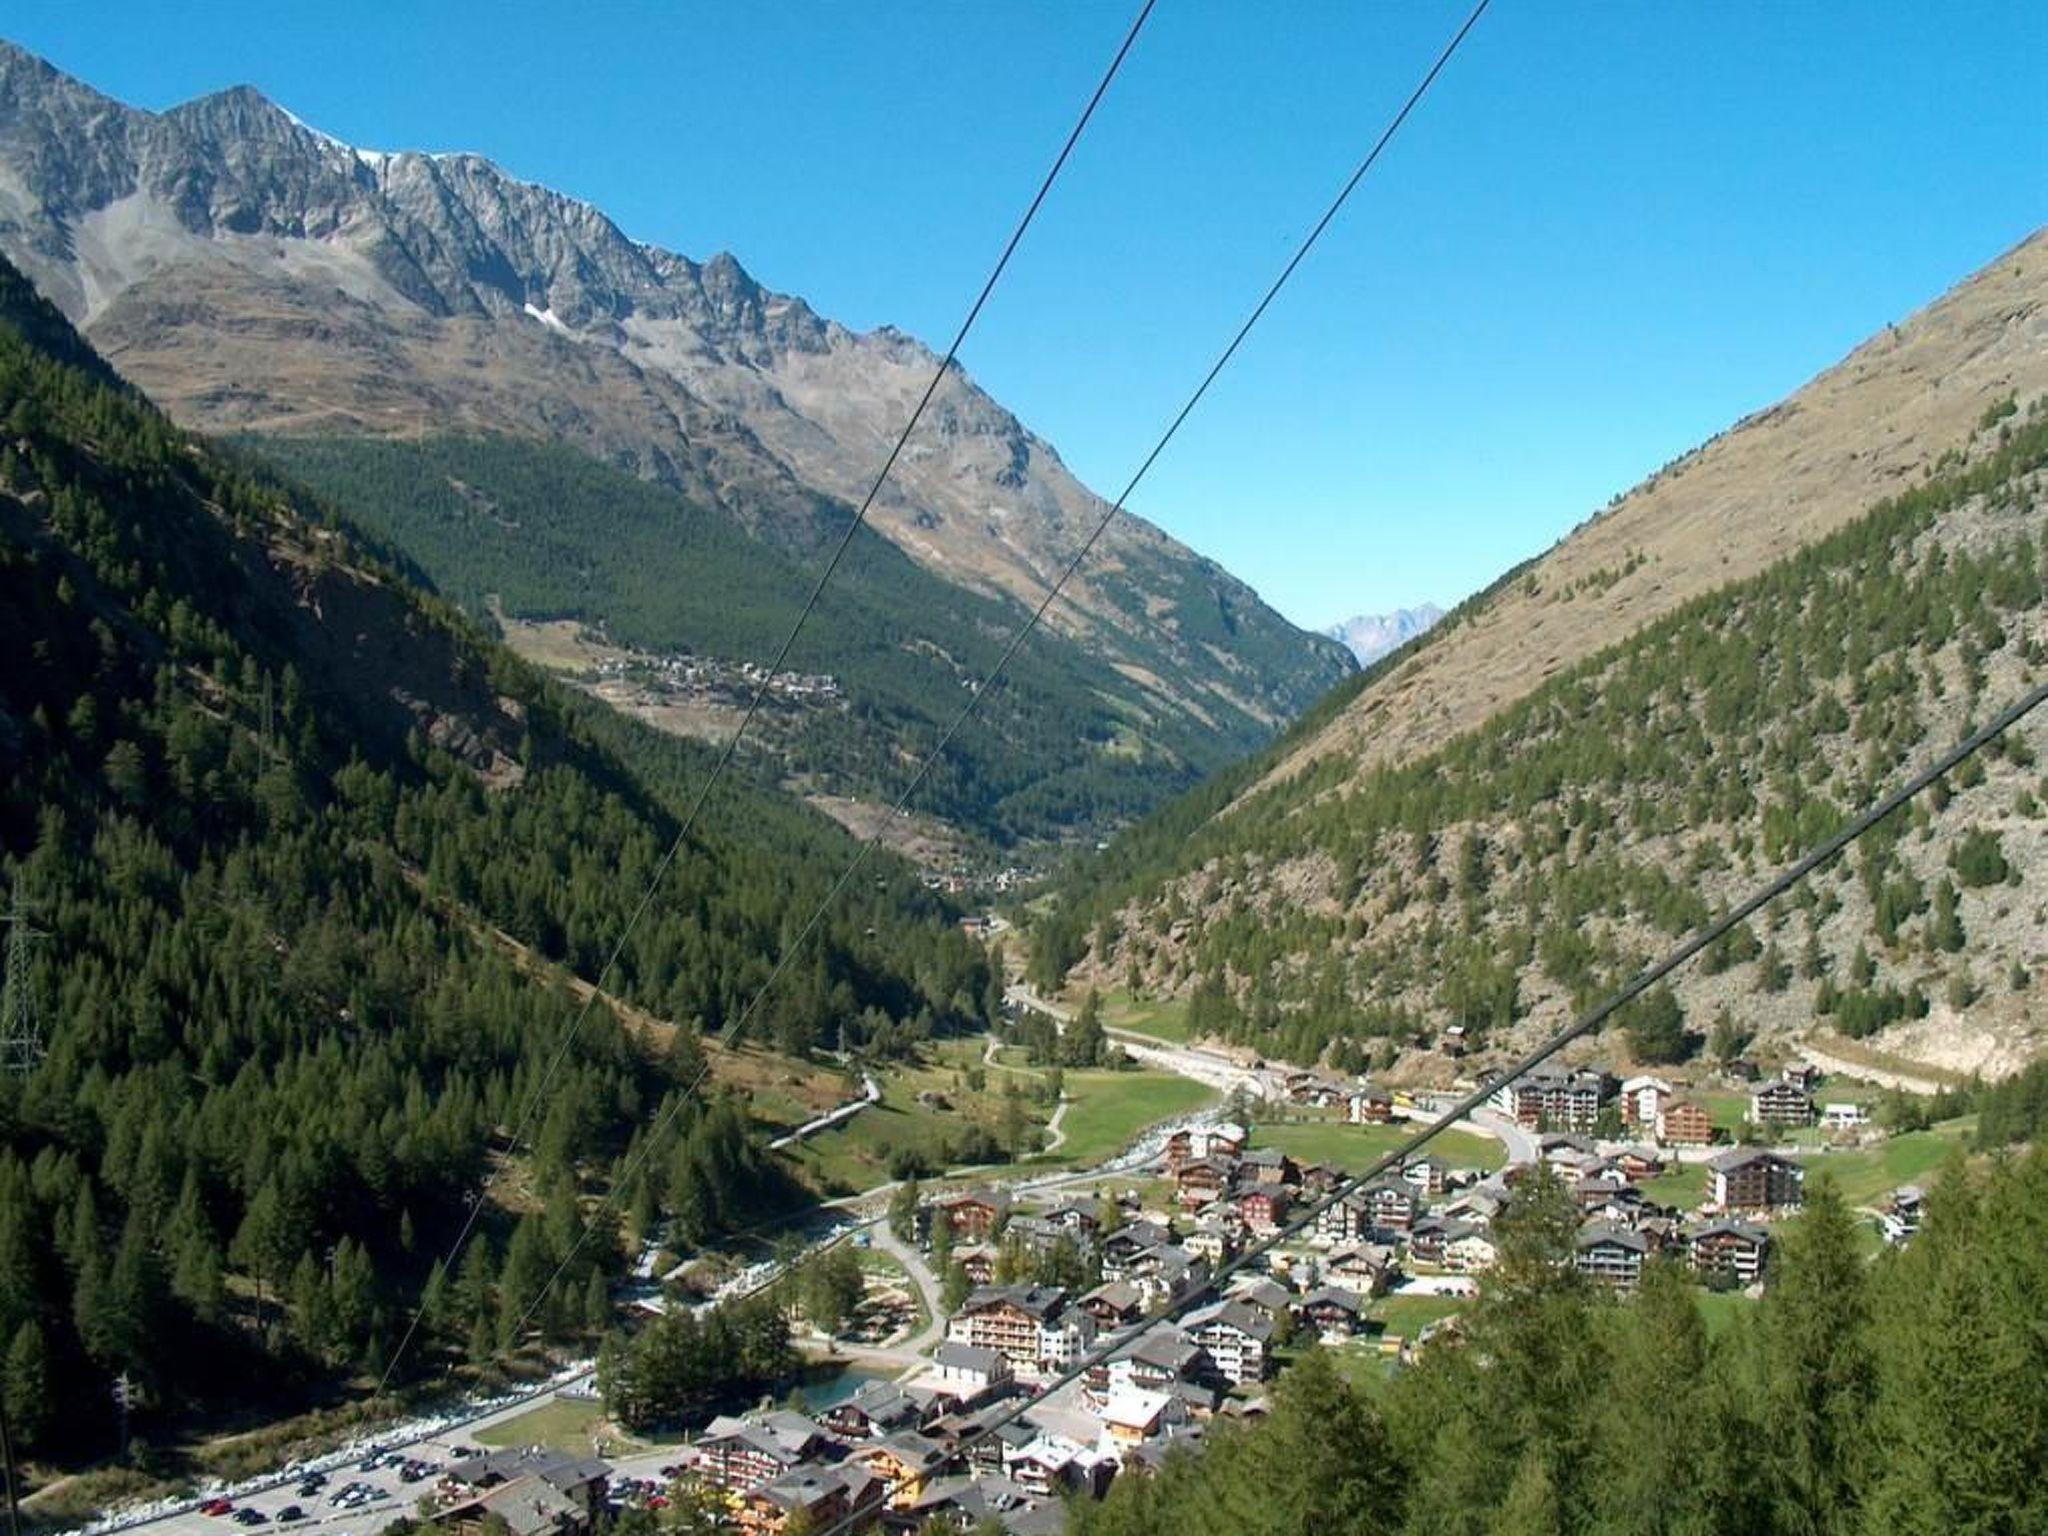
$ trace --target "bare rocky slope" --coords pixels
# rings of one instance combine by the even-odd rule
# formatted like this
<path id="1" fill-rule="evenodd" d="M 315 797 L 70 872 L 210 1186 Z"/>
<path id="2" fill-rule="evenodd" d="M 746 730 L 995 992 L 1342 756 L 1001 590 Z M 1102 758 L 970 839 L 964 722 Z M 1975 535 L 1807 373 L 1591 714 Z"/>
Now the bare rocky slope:
<path id="1" fill-rule="evenodd" d="M 247 86 L 155 113 L 123 106 L 21 50 L 0 42 L 0 246 L 129 378 L 183 422 L 216 431 L 377 435 L 496 432 L 548 437 L 675 488 L 784 546 L 807 551 L 843 524 L 938 359 L 917 340 L 889 328 L 858 334 L 759 284 L 728 254 L 701 263 L 630 239 L 597 210 L 469 155 L 359 151 L 312 130 Z M 1048 623 L 1102 652 L 1137 716 L 1164 709 L 1242 743 L 1268 735 L 1351 669 L 1341 647 L 1288 625 L 1241 582 L 1140 519 L 1123 517 Z M 872 514 L 874 527 L 930 572 L 975 593 L 1033 605 L 1104 507 L 1045 443 L 956 369 Z"/>
<path id="2" fill-rule="evenodd" d="M 1483 722 L 1545 681 L 1705 592 L 1757 573 L 1865 512 L 1878 499 L 1919 482 L 1940 455 L 1958 446 L 1991 404 L 2016 393 L 2024 400 L 2048 387 L 2048 232 L 2042 230 L 1914 315 L 1883 330 L 1790 397 L 1745 419 L 1654 475 L 1436 631 L 1362 690 L 1343 713 L 1275 762 L 1281 778 L 1333 753 L 1365 764 L 1406 761 Z"/>
<path id="3" fill-rule="evenodd" d="M 1443 1072 L 1425 1051 L 1452 1022 L 1501 1053 L 1560 1023 L 2042 677 L 2047 662 L 2048 236 L 2038 234 L 1784 401 L 1680 460 L 1326 702 L 1276 746 L 1137 828 L 1069 882 L 1058 916 L 1040 925 L 1034 963 L 1044 986 L 1065 974 L 1192 998 L 1205 1027 L 1277 1054 Z M 1952 1072 L 2009 1073 L 2039 1052 L 2048 968 L 2048 716 L 2041 717 L 1685 974 L 1672 1001 L 1692 1040 L 1816 1039 Z M 1596 1047 L 1611 1061 L 1630 1048 L 1613 1038 Z"/>

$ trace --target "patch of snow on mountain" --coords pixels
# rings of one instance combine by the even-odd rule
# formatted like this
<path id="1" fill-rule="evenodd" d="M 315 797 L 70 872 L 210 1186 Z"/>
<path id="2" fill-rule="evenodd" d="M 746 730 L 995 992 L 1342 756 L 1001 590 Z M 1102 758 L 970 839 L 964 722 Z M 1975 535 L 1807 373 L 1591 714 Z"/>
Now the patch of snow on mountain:
<path id="1" fill-rule="evenodd" d="M 1362 668 L 1431 628 L 1443 617 L 1443 610 L 1433 603 L 1426 603 L 1416 608 L 1397 610 L 1389 614 L 1359 616 L 1329 627 L 1324 633 L 1345 644 Z"/>
<path id="2" fill-rule="evenodd" d="M 527 302 L 523 307 L 525 313 L 545 326 L 561 335 L 568 336 L 573 334 L 568 326 L 550 309 L 540 309 Z"/>

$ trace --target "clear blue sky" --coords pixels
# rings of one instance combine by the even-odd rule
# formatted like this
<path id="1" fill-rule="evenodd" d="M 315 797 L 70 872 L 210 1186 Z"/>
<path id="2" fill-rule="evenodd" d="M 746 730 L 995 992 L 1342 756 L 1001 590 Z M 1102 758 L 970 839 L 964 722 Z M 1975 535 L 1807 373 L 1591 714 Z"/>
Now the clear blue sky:
<path id="1" fill-rule="evenodd" d="M 1304 624 L 1469 592 L 1683 449 L 1780 394 L 2048 221 L 2048 5 L 1946 3 L 1558 4 L 1501 0 L 1135 503 L 1138 510 L 1224 563 Z M 155 108 L 231 83 L 252 82 L 314 125 L 368 148 L 468 149 L 604 207 L 632 235 L 700 257 L 727 248 L 761 279 L 856 327 L 895 322 L 938 344 L 948 336 L 1136 4 L 453 4 L 11 0 L 0 31 L 120 98 Z M 968 367 L 1099 490 L 1113 492 L 1463 12 L 1435 1 L 1270 6 L 1161 0 L 1148 31 L 967 352 Z"/>

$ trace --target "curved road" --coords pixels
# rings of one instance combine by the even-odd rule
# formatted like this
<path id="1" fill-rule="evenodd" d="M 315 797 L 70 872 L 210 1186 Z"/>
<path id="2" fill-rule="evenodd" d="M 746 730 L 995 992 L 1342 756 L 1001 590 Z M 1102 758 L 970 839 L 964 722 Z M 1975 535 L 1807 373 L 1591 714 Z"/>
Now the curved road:
<path id="1" fill-rule="evenodd" d="M 1472 1125 L 1503 1143 L 1509 1164 L 1532 1164 L 1540 1160 L 1540 1150 L 1537 1135 L 1510 1117 L 1489 1108 L 1479 1108 L 1466 1117 Z"/>
<path id="2" fill-rule="evenodd" d="M 1054 1111 L 1046 1124 L 1047 1140 L 1042 1150 L 1042 1154 L 1054 1153 L 1064 1146 L 1067 1137 L 1062 1123 L 1073 1100 L 1063 1095 L 1056 1104 Z"/>
<path id="3" fill-rule="evenodd" d="M 926 1362 L 920 1357 L 943 1337 L 945 1326 L 939 1283 L 920 1250 L 898 1239 L 885 1220 L 870 1230 L 872 1247 L 894 1259 L 905 1271 L 922 1300 L 927 1320 L 926 1326 L 914 1336 L 889 1345 L 886 1353 L 918 1358 L 911 1370 L 922 1369 Z"/>

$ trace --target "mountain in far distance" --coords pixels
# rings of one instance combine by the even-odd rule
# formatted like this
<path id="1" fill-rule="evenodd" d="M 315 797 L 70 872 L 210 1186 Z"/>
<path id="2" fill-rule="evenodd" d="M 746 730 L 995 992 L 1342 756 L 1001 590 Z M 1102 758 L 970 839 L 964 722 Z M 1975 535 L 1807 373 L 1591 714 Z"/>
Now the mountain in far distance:
<path id="1" fill-rule="evenodd" d="M 1385 614 L 1357 616 L 1329 627 L 1323 632 L 1346 646 L 1361 668 L 1432 628 L 1444 616 L 1444 610 L 1433 603 L 1425 603 L 1413 608 L 1401 608 Z"/>
<path id="2" fill-rule="evenodd" d="M 726 253 L 701 262 L 632 240 L 592 206 L 513 177 L 478 155 L 362 151 L 315 131 L 246 85 L 154 113 L 116 102 L 17 47 L 0 42 L 0 247 L 129 379 L 184 424 L 223 433 L 414 445 L 444 436 L 558 443 L 673 493 L 678 519 L 714 513 L 774 552 L 799 599 L 822 546 L 839 535 L 939 359 L 896 328 L 857 333 L 760 284 Z M 1019 677 L 993 740 L 961 738 L 948 813 L 995 837 L 1083 834 L 1094 821 L 1125 819 L 1265 741 L 1352 669 L 1341 647 L 1289 625 L 1241 581 L 1139 518 L 1118 517 L 1033 644 L 1062 683 Z M 851 774 L 805 775 L 814 789 L 887 797 L 979 672 L 982 653 L 1036 603 L 1106 507 L 1026 425 L 954 369 L 868 517 L 880 550 L 904 566 L 883 583 L 910 630 L 888 640 L 923 700 L 912 716 L 851 693 L 851 716 L 879 716 Z M 601 581 L 565 595 L 562 580 L 606 556 L 599 548 L 524 547 L 516 538 L 492 560 L 549 598 L 522 612 L 504 590 L 504 618 L 609 626 L 616 593 Z M 678 608 L 728 585 L 726 570 L 674 559 L 633 574 L 666 587 L 668 610 L 632 614 L 650 645 L 668 644 Z M 319 487 L 359 516 L 365 456 L 324 454 Z M 414 535 L 444 513 L 424 504 L 385 506 L 382 531 L 414 558 Z M 429 502 L 453 489 L 473 511 L 517 498 L 518 482 L 416 484 Z M 1049 786 L 1024 805 L 1002 771 L 1021 756 Z M 474 587 L 459 558 L 427 571 L 442 586 Z M 601 519 L 576 535 L 602 542 Z"/>

